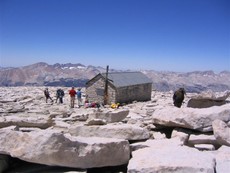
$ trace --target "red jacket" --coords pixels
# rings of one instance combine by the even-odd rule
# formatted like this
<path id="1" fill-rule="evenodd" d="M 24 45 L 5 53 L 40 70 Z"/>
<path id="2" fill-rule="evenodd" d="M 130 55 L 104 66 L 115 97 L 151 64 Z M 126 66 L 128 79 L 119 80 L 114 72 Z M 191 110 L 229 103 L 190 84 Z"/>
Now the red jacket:
<path id="1" fill-rule="evenodd" d="M 69 92 L 69 94 L 71 97 L 75 97 L 76 93 L 77 92 L 73 89 L 72 88 Z"/>

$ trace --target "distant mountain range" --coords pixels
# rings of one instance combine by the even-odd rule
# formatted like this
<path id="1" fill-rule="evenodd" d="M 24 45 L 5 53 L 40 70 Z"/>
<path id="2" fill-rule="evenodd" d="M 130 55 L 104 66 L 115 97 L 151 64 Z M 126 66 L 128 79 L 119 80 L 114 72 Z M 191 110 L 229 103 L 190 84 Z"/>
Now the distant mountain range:
<path id="1" fill-rule="evenodd" d="M 69 64 L 59 64 L 59 63 L 52 65 L 42 62 L 30 65 L 16 68 L 0 68 L 0 86 L 66 86 L 68 87 L 73 86 L 80 87 L 84 87 L 86 82 L 93 77 L 99 73 L 103 73 L 106 71 L 105 68 L 92 66 L 86 66 L 79 63 L 75 64 L 67 63 Z M 187 92 L 199 92 L 207 90 L 211 90 L 216 92 L 221 91 L 230 90 L 230 71 L 224 71 L 217 74 L 212 71 L 197 71 L 185 73 L 171 72 L 165 72 L 150 70 L 142 70 L 140 71 L 150 78 L 153 82 L 153 89 L 160 91 L 164 91 L 175 90 L 180 87 L 184 87 Z M 110 70 L 110 72 L 118 72 L 118 70 Z"/>

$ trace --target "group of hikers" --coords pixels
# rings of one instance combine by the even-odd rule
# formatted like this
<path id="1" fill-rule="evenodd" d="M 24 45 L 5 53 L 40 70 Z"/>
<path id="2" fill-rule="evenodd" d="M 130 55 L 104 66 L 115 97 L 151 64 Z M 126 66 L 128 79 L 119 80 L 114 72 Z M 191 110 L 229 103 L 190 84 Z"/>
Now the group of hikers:
<path id="1" fill-rule="evenodd" d="M 82 93 L 80 88 L 76 91 L 74 87 L 72 87 L 70 91 L 69 89 L 70 101 L 70 107 L 73 108 L 74 108 L 75 102 L 75 98 L 77 94 L 78 107 L 81 107 L 82 103 Z M 60 87 L 58 90 L 57 88 L 56 95 L 56 102 L 57 104 L 58 100 L 61 105 L 63 102 L 63 98 L 65 94 L 63 90 Z M 48 88 L 45 88 L 44 93 L 46 100 L 46 104 L 50 98 L 51 102 L 54 102 L 50 95 Z"/>
<path id="2" fill-rule="evenodd" d="M 77 94 L 78 107 L 81 107 L 82 105 L 82 93 L 80 88 L 76 91 L 74 87 L 72 87 L 70 91 L 69 89 L 70 101 L 70 107 L 73 108 L 74 108 L 75 102 L 75 98 Z M 186 93 L 184 89 L 185 88 L 179 88 L 178 90 L 174 92 L 173 97 L 173 102 L 174 106 L 178 107 L 179 108 L 181 107 L 184 100 L 184 96 Z M 59 103 L 63 104 L 63 98 L 65 94 L 63 90 L 59 88 L 56 92 L 56 104 L 59 99 Z M 48 89 L 47 87 L 44 91 L 44 93 L 46 100 L 46 104 L 48 101 L 49 98 L 53 103 L 53 99 L 50 96 Z M 89 103 L 87 99 L 86 99 L 85 103 L 85 107 L 100 107 L 100 105 L 96 103 Z M 120 106 L 119 103 L 117 104 L 113 104 L 112 103 L 111 108 L 117 108 Z"/>

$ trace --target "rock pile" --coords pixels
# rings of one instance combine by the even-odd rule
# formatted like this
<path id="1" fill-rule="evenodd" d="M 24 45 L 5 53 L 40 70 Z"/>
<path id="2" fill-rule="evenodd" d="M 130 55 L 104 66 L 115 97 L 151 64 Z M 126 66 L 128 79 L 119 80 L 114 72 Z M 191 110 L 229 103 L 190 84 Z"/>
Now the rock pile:
<path id="1" fill-rule="evenodd" d="M 69 108 L 70 101 L 67 93 L 69 88 L 63 88 L 66 93 L 63 104 L 53 103 L 52 102 L 46 103 L 43 93 L 44 88 L 40 87 L 2 87 L 0 90 L 0 173 L 27 172 L 57 172 L 106 173 L 130 173 L 179 172 L 226 173 L 230 172 L 230 106 L 229 97 L 224 97 L 225 104 L 200 109 L 198 108 L 187 107 L 188 102 L 196 95 L 187 93 L 184 104 L 179 108 L 173 106 L 172 98 L 173 92 L 159 92 L 153 91 L 151 101 L 145 102 L 136 102 L 114 109 L 108 107 L 100 108 Z M 49 88 L 52 97 L 54 96 L 57 88 Z"/>

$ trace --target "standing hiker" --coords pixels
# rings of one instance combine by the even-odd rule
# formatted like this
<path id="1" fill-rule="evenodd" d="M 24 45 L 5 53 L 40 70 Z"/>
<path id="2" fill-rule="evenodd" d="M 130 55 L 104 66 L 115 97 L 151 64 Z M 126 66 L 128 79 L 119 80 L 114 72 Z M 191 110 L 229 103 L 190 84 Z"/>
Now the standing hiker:
<path id="1" fill-rule="evenodd" d="M 69 92 L 70 98 L 70 104 L 71 108 L 74 108 L 75 100 L 76 91 L 75 90 L 73 86 L 72 88 Z"/>
<path id="2" fill-rule="evenodd" d="M 48 100 L 49 99 L 53 102 L 52 98 L 51 98 L 47 87 L 46 89 L 45 87 L 44 94 L 46 98 L 46 104 Z"/>
<path id="3" fill-rule="evenodd" d="M 79 88 L 76 94 L 77 94 L 78 105 L 79 107 L 80 108 L 82 104 L 82 101 L 81 94 L 82 96 L 81 89 Z"/>
<path id="4" fill-rule="evenodd" d="M 59 101 L 59 103 L 63 103 L 64 91 L 63 90 L 59 88 L 56 92 L 56 104 L 58 99 Z"/>

